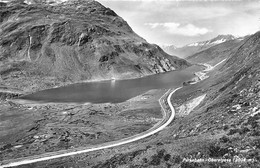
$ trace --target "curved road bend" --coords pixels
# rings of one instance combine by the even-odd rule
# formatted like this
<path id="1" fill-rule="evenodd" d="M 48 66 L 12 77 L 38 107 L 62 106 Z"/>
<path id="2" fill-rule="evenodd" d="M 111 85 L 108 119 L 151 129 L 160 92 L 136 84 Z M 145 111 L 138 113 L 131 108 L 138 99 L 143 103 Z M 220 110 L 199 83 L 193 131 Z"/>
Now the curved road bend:
<path id="1" fill-rule="evenodd" d="M 63 150 L 55 152 L 51 152 L 33 156 L 26 157 L 15 159 L 7 160 L 0 163 L 0 168 L 12 167 L 17 166 L 29 164 L 44 161 L 69 156 L 85 153 L 109 148 L 118 146 L 133 142 L 147 137 L 152 135 L 160 131 L 165 128 L 165 127 L 171 123 L 175 116 L 175 111 L 170 101 L 172 94 L 182 87 L 179 87 L 171 92 L 168 96 L 167 98 L 167 102 L 171 110 L 172 111 L 169 111 L 165 108 L 164 107 L 161 99 L 172 89 L 170 89 L 159 99 L 159 103 L 162 109 L 163 115 L 163 119 L 156 124 L 151 128 L 148 130 L 136 135 L 130 137 L 115 141 L 86 147 L 81 147 L 67 150 Z"/>

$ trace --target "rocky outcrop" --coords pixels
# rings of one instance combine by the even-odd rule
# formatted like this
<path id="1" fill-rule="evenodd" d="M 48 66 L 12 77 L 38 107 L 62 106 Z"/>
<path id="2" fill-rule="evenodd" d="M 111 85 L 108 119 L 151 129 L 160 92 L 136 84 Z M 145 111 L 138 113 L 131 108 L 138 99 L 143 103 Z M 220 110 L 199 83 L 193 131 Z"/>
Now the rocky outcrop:
<path id="1" fill-rule="evenodd" d="M 233 52 L 229 54 L 226 61 L 221 64 L 222 68 L 215 68 L 208 79 L 201 82 L 195 85 L 187 86 L 174 96 L 172 102 L 176 109 L 177 116 L 174 122 L 170 125 L 157 136 L 154 136 L 149 142 L 141 143 L 134 148 L 129 149 L 121 148 L 120 152 L 116 151 L 113 155 L 109 153 L 107 158 L 93 166 L 96 167 L 114 166 L 145 167 L 169 167 L 173 166 L 178 167 L 208 167 L 212 166 L 219 167 L 253 167 L 260 167 L 260 143 L 259 139 L 260 131 L 260 74 L 259 68 L 260 62 L 260 31 L 241 43 Z M 149 148 L 136 156 L 131 155 L 135 153 L 145 145 Z M 202 160 L 212 158 L 212 162 Z M 213 161 L 219 159 L 224 160 L 224 162 Z M 124 158 L 130 158 L 126 162 Z M 244 160 L 244 163 L 237 160 Z M 192 107 L 196 107 L 191 111 Z"/>
<path id="2" fill-rule="evenodd" d="M 0 66 L 1 83 L 5 86 L 10 85 L 16 88 L 22 88 L 27 91 L 48 88 L 66 83 L 71 83 L 83 81 L 108 79 L 115 78 L 130 78 L 143 76 L 187 67 L 190 64 L 183 60 L 169 55 L 162 51 L 158 46 L 147 43 L 144 39 L 135 34 L 128 24 L 112 10 L 103 6 L 99 3 L 95 1 L 82 1 L 78 0 L 65 2 L 58 5 L 49 4 L 3 3 L 0 7 Z"/>
<path id="3" fill-rule="evenodd" d="M 3 100 L 16 98 L 22 95 L 18 93 L 4 92 L 0 92 L 0 100 Z"/>

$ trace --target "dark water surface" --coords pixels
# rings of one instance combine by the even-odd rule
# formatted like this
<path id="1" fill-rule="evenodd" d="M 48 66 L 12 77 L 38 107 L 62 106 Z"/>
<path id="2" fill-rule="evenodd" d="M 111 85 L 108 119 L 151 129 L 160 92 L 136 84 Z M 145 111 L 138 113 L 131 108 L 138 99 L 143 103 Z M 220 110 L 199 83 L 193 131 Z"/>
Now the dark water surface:
<path id="1" fill-rule="evenodd" d="M 192 66 L 188 68 L 180 71 L 165 72 L 167 73 L 153 75 L 141 78 L 136 79 L 122 80 L 105 81 L 97 82 L 93 82 L 74 84 L 63 87 L 50 89 L 41 91 L 28 95 L 21 97 L 20 99 L 28 100 L 47 103 L 51 102 L 58 103 L 88 103 L 116 103 L 123 102 L 136 96 L 144 93 L 152 89 L 173 88 L 181 86 L 184 81 L 187 81 L 194 77 L 194 72 L 200 71 L 203 68 L 200 66 Z"/>

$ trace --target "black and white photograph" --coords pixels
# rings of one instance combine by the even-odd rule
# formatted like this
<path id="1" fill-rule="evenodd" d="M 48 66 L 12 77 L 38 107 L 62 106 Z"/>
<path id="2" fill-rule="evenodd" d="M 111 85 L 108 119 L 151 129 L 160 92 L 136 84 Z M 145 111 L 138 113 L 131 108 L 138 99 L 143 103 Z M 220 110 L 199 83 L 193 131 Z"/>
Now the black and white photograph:
<path id="1" fill-rule="evenodd" d="M 255 0 L 0 0 L 0 168 L 260 168 L 260 0 Z"/>

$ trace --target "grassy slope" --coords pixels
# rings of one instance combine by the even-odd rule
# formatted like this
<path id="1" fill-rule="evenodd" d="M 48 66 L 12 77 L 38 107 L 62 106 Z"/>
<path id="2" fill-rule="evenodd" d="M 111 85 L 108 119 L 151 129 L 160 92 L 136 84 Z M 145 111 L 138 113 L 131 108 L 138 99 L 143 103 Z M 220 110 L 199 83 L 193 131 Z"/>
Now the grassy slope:
<path id="1" fill-rule="evenodd" d="M 207 49 L 199 52 L 188 57 L 186 59 L 192 62 L 199 63 L 206 63 L 213 64 L 213 65 L 219 62 L 224 59 L 228 58 L 232 53 L 236 51 L 238 47 L 243 41 L 234 40 L 230 40 L 230 41 L 225 42 L 214 46 Z"/>
<path id="2" fill-rule="evenodd" d="M 186 102 L 203 94 L 208 94 L 203 102 L 193 111 L 189 115 L 180 117 L 178 114 L 174 122 L 166 129 L 156 135 L 150 137 L 137 143 L 113 149 L 86 155 L 82 155 L 77 159 L 72 158 L 50 161 L 48 165 L 52 167 L 59 165 L 71 165 L 76 163 L 80 168 L 88 165 L 95 168 L 112 167 L 178 167 L 186 168 L 209 167 L 242 167 L 246 168 L 250 167 L 254 168 L 260 166 L 260 160 L 259 156 L 260 148 L 259 130 L 260 108 L 259 96 L 260 92 L 260 75 L 259 71 L 260 63 L 260 31 L 243 42 L 236 51 L 231 54 L 223 66 L 219 67 L 209 74 L 210 78 L 194 85 L 187 86 L 176 93 L 172 101 L 176 107 Z M 182 161 L 185 158 L 206 158 L 231 159 L 232 163 L 222 163 L 218 162 L 190 163 Z M 241 162 L 236 162 L 237 158 L 248 159 Z M 37 164 L 40 168 L 43 164 Z"/>
<path id="3" fill-rule="evenodd" d="M 40 154 L 47 152 L 53 152 L 61 150 L 103 143 L 121 139 L 140 133 L 150 128 L 162 118 L 158 101 L 164 92 L 160 90 L 153 90 L 122 103 L 112 104 L 108 103 L 104 104 L 51 104 L 29 105 L 21 105 L 8 102 L 0 103 L 0 121 L 1 125 L 0 130 L 0 161 L 5 160 Z"/>
<path id="4" fill-rule="evenodd" d="M 46 88 L 50 88 L 70 83 L 93 80 L 101 80 L 115 78 L 133 78 L 183 68 L 189 65 L 186 61 L 167 54 L 161 50 L 158 46 L 150 44 L 133 32 L 127 23 L 112 10 L 103 6 L 99 3 L 94 1 L 74 1 L 57 6 L 32 4 L 11 4 L 0 6 L 0 26 L 1 30 L 0 35 L 0 79 L 1 83 L 0 87 L 5 87 L 30 92 Z"/>
<path id="5" fill-rule="evenodd" d="M 192 112 L 188 115 L 183 117 L 177 117 L 175 121 L 166 129 L 156 135 L 150 137 L 137 143 L 73 157 L 69 157 L 42 163 L 31 165 L 25 167 L 46 167 L 50 167 L 67 166 L 104 168 L 105 167 L 178 167 L 186 168 L 199 167 L 238 167 L 238 164 L 245 168 L 250 167 L 259 167 L 259 161 L 260 143 L 259 134 L 260 104 L 259 100 L 260 92 L 260 75 L 259 71 L 260 63 L 260 34 L 259 32 L 244 41 L 225 57 L 227 60 L 222 66 L 211 73 L 209 78 L 195 85 L 186 86 L 185 88 L 176 92 L 172 101 L 176 107 L 186 102 L 203 94 L 208 94 L 203 102 Z M 250 159 L 255 159 L 255 163 L 249 161 L 240 163 L 234 163 L 230 164 L 224 163 L 192 163 L 182 162 L 183 158 L 229 158 L 233 159 L 238 157 Z M 222 54 L 216 54 L 216 57 L 222 58 Z"/>

